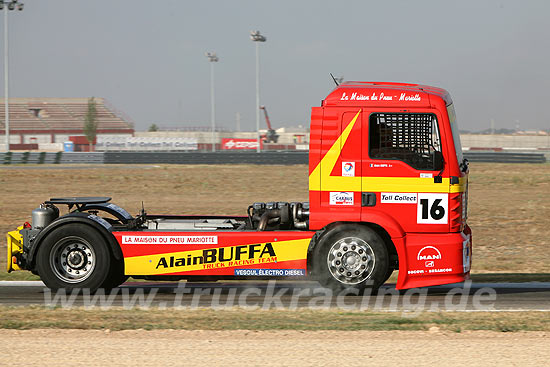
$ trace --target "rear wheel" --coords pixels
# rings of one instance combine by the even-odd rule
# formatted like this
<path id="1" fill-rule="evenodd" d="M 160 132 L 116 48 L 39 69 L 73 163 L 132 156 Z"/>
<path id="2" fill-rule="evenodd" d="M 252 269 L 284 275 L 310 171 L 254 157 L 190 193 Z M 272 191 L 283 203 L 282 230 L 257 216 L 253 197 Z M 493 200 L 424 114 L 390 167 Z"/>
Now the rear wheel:
<path id="1" fill-rule="evenodd" d="M 102 285 L 109 274 L 111 259 L 107 244 L 101 235 L 90 226 L 81 224 L 68 224 L 55 229 L 45 237 L 37 253 L 37 267 L 41 278 L 47 287 L 55 290 L 60 289 L 71 290 L 77 288 L 88 288 L 92 293 Z"/>
<path id="2" fill-rule="evenodd" d="M 351 289 L 361 290 L 367 288 L 377 289 L 385 282 L 388 269 L 388 251 L 382 239 L 378 234 L 367 227 L 357 225 L 345 224 L 329 230 L 321 239 L 314 251 L 314 276 L 322 285 L 336 290 Z"/>

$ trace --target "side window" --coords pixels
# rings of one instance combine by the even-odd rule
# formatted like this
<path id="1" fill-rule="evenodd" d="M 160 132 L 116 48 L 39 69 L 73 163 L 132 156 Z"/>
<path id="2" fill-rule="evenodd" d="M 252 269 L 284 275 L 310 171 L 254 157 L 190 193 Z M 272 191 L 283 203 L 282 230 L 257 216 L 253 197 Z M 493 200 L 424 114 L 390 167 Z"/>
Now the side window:
<path id="1" fill-rule="evenodd" d="M 369 118 L 369 156 L 373 159 L 386 159 L 403 161 L 412 167 L 419 170 L 434 170 L 436 165 L 436 152 L 441 152 L 441 145 L 439 132 L 436 115 L 428 113 L 372 113 Z"/>

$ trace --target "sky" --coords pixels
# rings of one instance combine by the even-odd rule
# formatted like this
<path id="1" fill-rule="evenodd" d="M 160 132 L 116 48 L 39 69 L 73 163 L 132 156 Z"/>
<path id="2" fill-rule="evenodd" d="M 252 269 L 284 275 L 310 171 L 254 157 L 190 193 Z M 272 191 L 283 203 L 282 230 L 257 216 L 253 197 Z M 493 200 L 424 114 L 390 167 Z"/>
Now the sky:
<path id="1" fill-rule="evenodd" d="M 163 127 L 210 126 L 210 65 L 204 52 L 216 52 L 220 60 L 215 65 L 216 124 L 230 130 L 236 128 L 236 113 L 240 114 L 240 130 L 255 130 L 255 44 L 248 38 L 251 30 L 260 30 L 268 39 L 260 45 L 261 85 L 261 104 L 267 106 L 274 127 L 308 125 L 311 107 L 316 106 L 335 86 L 328 73 L 357 81 L 393 81 L 425 84 L 446 88 L 453 98 L 461 130 L 489 129 L 493 118 L 495 128 L 550 129 L 550 110 L 547 106 L 550 92 L 550 1 L 465 0 L 461 1 L 424 0 L 414 1 L 286 1 L 230 1 L 122 0 L 100 1 L 76 0 L 24 0 L 25 10 L 9 12 L 10 97 L 103 97 L 133 120 L 137 130 L 145 130 L 153 123 Z"/>

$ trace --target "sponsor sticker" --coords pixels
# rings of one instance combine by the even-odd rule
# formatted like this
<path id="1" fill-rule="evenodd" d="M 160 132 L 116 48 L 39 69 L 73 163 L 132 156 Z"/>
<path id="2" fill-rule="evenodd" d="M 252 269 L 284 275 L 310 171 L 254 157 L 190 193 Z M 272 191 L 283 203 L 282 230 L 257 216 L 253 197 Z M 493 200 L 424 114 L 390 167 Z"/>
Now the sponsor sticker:
<path id="1" fill-rule="evenodd" d="M 390 168 L 394 166 L 391 164 L 385 164 L 387 163 L 381 164 L 374 164 L 373 163 L 369 164 L 369 167 L 372 168 Z"/>
<path id="2" fill-rule="evenodd" d="M 354 205 L 354 192 L 330 192 L 330 205 L 343 205 L 347 206 L 348 205 L 350 206 Z"/>
<path id="3" fill-rule="evenodd" d="M 378 93 L 374 92 L 371 94 L 365 94 L 358 92 L 343 92 L 340 98 L 341 101 L 383 101 L 387 102 L 392 101 L 400 101 L 419 102 L 422 100 L 422 96 L 418 93 L 408 93 L 406 92 L 398 94 L 387 94 L 383 92 Z"/>
<path id="4" fill-rule="evenodd" d="M 305 276 L 305 269 L 234 269 L 234 276 Z"/>
<path id="5" fill-rule="evenodd" d="M 122 244 L 218 244 L 218 236 L 122 236 Z"/>
<path id="6" fill-rule="evenodd" d="M 234 275 L 235 268 L 272 269 L 306 269 L 307 248 L 310 242 L 310 237 L 292 240 L 285 240 L 274 242 L 257 243 L 219 247 L 215 245 L 193 246 L 164 246 L 165 251 L 154 251 L 159 253 L 148 255 L 149 251 L 133 256 L 125 257 L 125 272 L 129 275 L 149 275 L 175 273 L 198 272 L 207 275 Z M 141 247 L 133 245 L 136 253 Z M 217 240 L 223 243 L 223 236 Z M 169 251 L 172 247 L 175 251 Z M 290 271 L 287 275 L 293 275 Z M 183 248 L 183 252 L 178 250 Z M 284 263 L 290 261 L 294 263 Z"/>
<path id="7" fill-rule="evenodd" d="M 236 266 L 251 265 L 261 263 L 277 262 L 277 256 L 272 243 L 243 245 L 210 249 L 206 249 L 187 252 L 187 256 L 163 256 L 159 258 L 155 269 L 161 269 L 175 268 L 192 270 L 198 266 L 207 269 L 223 268 L 229 266 Z"/>
<path id="8" fill-rule="evenodd" d="M 411 270 L 408 271 L 408 274 L 411 275 L 417 275 L 421 274 L 426 275 L 440 273 L 449 273 L 453 272 L 453 268 L 438 268 L 436 269 L 430 269 L 426 271 L 421 269 Z"/>
<path id="9" fill-rule="evenodd" d="M 433 178 L 433 174 L 431 173 L 420 173 L 420 178 Z"/>
<path id="10" fill-rule="evenodd" d="M 342 162 L 342 176 L 347 177 L 355 177 L 355 162 Z"/>
<path id="11" fill-rule="evenodd" d="M 428 273 L 449 273 L 453 271 L 453 269 L 451 268 L 440 268 L 436 269 L 430 269 L 429 268 Z"/>
<path id="12" fill-rule="evenodd" d="M 386 203 L 409 204 L 416 204 L 417 202 L 417 194 L 415 193 L 381 193 L 381 203 Z"/>

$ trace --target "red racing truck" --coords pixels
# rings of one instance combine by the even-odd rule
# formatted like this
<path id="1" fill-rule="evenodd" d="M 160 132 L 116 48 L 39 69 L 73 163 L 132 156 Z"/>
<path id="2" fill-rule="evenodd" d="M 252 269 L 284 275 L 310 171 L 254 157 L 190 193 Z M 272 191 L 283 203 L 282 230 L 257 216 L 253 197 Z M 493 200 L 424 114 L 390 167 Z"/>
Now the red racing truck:
<path id="1" fill-rule="evenodd" d="M 8 271 L 25 269 L 39 275 L 46 285 L 52 289 L 113 288 L 123 283 L 127 277 L 164 280 L 189 279 L 262 279 L 271 278 L 314 279 L 332 289 L 380 287 L 395 270 L 399 270 L 396 288 L 400 289 L 461 282 L 469 278 L 472 246 L 471 231 L 467 224 L 468 162 L 463 158 L 455 112 L 450 95 L 443 89 L 422 85 L 398 83 L 346 82 L 335 88 L 311 113 L 309 167 L 309 202 L 285 202 L 255 203 L 249 206 L 245 216 L 207 216 L 149 215 L 143 210 L 136 217 L 102 197 L 71 197 L 49 199 L 32 212 L 32 222 L 8 233 Z M 67 215 L 59 216 L 59 205 L 68 205 Z"/>

